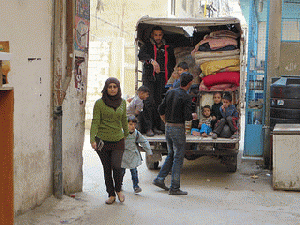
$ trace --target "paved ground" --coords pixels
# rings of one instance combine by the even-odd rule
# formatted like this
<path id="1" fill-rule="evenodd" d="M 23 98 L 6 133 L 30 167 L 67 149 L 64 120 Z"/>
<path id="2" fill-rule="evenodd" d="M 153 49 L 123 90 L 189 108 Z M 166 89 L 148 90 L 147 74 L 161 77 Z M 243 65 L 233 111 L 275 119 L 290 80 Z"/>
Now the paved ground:
<path id="1" fill-rule="evenodd" d="M 129 171 L 125 174 L 124 183 L 124 191 L 126 198 L 124 203 L 117 202 L 112 205 L 105 205 L 104 202 L 107 197 L 103 180 L 103 174 L 100 162 L 96 154 L 86 142 L 84 149 L 84 164 L 83 168 L 84 176 L 84 189 L 82 193 L 77 193 L 75 198 L 64 196 L 63 200 L 58 200 L 53 197 L 49 198 L 39 207 L 15 219 L 15 225 L 30 225 L 37 224 L 41 225 L 62 224 L 86 225 L 93 224 L 162 224 L 166 225 L 171 224 L 293 224 L 300 224 L 300 192 L 274 191 L 271 184 L 272 176 L 269 170 L 264 170 L 260 161 L 242 161 L 240 156 L 237 173 L 230 173 L 222 172 L 225 168 L 215 158 L 203 157 L 193 161 L 185 161 L 182 173 L 182 189 L 189 192 L 187 196 L 169 196 L 168 193 L 156 187 L 151 184 L 158 171 L 149 171 L 144 164 L 139 167 L 140 185 L 144 191 L 137 195 L 133 193 L 132 184 Z M 166 184 L 170 182 L 168 177 Z"/>

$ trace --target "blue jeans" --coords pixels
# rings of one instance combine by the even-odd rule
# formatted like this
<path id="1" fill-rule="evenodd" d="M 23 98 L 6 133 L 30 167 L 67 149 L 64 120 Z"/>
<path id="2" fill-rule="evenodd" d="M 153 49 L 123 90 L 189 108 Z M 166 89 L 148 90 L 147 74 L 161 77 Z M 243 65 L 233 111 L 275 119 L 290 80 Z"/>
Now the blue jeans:
<path id="1" fill-rule="evenodd" d="M 135 188 L 139 187 L 138 184 L 139 183 L 138 174 L 137 168 L 132 168 L 134 169 L 130 169 L 132 179 L 133 183 L 133 188 Z M 126 170 L 125 168 L 122 168 L 122 176 L 124 177 Z"/>
<path id="2" fill-rule="evenodd" d="M 171 184 L 170 189 L 173 190 L 178 190 L 180 187 L 180 173 L 184 158 L 185 150 L 186 139 L 185 132 L 185 128 L 183 125 L 182 127 L 178 126 L 170 126 L 167 124 L 165 128 L 166 139 L 167 143 L 168 150 L 168 154 L 162 167 L 156 179 L 162 181 L 164 181 L 166 176 L 171 172 Z"/>

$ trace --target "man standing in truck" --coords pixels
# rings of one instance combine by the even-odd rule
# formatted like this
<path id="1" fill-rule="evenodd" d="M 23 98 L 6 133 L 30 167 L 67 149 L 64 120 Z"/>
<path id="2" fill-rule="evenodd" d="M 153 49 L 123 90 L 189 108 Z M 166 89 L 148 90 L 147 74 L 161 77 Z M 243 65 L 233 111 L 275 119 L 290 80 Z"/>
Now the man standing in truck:
<path id="1" fill-rule="evenodd" d="M 157 134 L 162 134 L 161 129 L 161 121 L 157 109 L 160 104 L 162 100 L 162 96 L 165 90 L 165 85 L 170 77 L 173 71 L 176 64 L 176 59 L 174 53 L 174 49 L 170 46 L 165 43 L 163 30 L 160 26 L 156 26 L 152 28 L 150 42 L 145 44 L 141 48 L 138 55 L 139 60 L 143 62 L 143 73 L 142 78 L 143 84 L 150 89 L 150 95 L 148 99 L 144 103 L 144 110 L 148 112 L 149 117 L 144 124 L 147 136 L 153 136 L 155 132 Z"/>
<path id="2" fill-rule="evenodd" d="M 187 192 L 180 190 L 180 176 L 181 168 L 183 163 L 185 152 L 186 139 L 185 132 L 185 121 L 190 121 L 193 119 L 192 114 L 192 98 L 187 92 L 192 84 L 193 76 L 189 73 L 186 72 L 181 75 L 180 80 L 180 88 L 176 89 L 169 90 L 166 95 L 163 101 L 160 105 L 158 110 L 162 120 L 165 122 L 165 129 L 166 139 L 168 150 L 168 154 L 162 167 L 153 184 L 161 188 L 169 191 L 169 195 L 187 195 Z M 165 178 L 171 171 L 171 184 L 170 189 L 166 186 L 164 182 Z"/>

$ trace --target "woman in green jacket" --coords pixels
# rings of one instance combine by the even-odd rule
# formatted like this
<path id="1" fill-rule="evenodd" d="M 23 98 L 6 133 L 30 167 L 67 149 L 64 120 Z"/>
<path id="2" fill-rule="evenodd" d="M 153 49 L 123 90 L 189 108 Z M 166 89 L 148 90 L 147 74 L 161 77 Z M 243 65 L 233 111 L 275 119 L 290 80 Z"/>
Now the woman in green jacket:
<path id="1" fill-rule="evenodd" d="M 124 194 L 121 191 L 122 179 L 121 165 L 124 149 L 124 138 L 128 136 L 128 125 L 126 113 L 126 101 L 121 98 L 121 94 L 120 83 L 118 79 L 111 77 L 106 80 L 105 85 L 102 91 L 102 98 L 97 100 L 94 105 L 92 122 L 90 134 L 90 142 L 92 146 L 96 151 L 99 156 L 103 166 L 106 189 L 109 197 L 105 202 L 107 204 L 112 204 L 115 200 L 117 195 L 120 202 L 124 202 L 125 198 Z M 103 140 L 104 144 L 102 149 L 98 149 L 99 140 Z"/>

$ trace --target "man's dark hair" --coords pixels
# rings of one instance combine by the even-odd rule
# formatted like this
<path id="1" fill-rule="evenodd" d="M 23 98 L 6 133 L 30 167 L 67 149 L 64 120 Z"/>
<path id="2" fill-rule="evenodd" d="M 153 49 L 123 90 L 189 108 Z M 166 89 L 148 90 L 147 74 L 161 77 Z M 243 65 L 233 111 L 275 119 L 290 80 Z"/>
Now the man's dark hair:
<path id="1" fill-rule="evenodd" d="M 186 87 L 193 79 L 193 75 L 187 72 L 185 72 L 181 74 L 180 81 L 180 86 L 182 87 Z"/>
<path id="2" fill-rule="evenodd" d="M 232 97 L 230 93 L 229 92 L 225 92 L 223 96 L 223 99 L 225 99 L 231 102 L 232 101 Z"/>
<path id="3" fill-rule="evenodd" d="M 152 34 L 154 30 L 159 30 L 163 31 L 162 27 L 158 26 L 154 26 L 151 31 Z"/>
<path id="4" fill-rule="evenodd" d="M 206 105 L 202 107 L 201 110 L 203 114 L 205 108 L 209 108 L 207 109 L 211 110 L 211 107 L 208 105 Z"/>
<path id="5" fill-rule="evenodd" d="M 189 68 L 188 64 L 185 62 L 183 61 L 181 62 L 176 66 L 179 67 L 185 70 L 188 70 Z"/>
<path id="6" fill-rule="evenodd" d="M 140 92 L 145 92 L 150 93 L 150 89 L 147 87 L 143 85 L 141 86 L 137 89 L 138 94 Z"/>
<path id="7" fill-rule="evenodd" d="M 128 116 L 127 118 L 128 122 L 138 123 L 137 122 L 137 121 L 136 117 L 131 115 L 132 116 Z"/>

